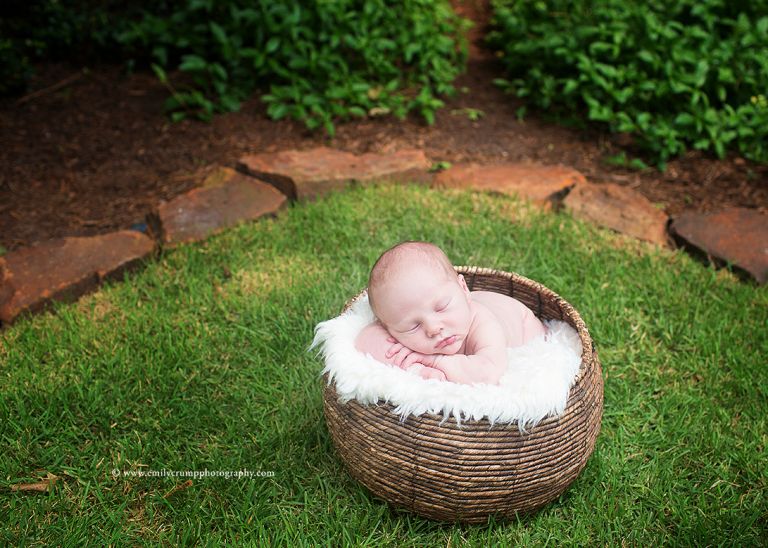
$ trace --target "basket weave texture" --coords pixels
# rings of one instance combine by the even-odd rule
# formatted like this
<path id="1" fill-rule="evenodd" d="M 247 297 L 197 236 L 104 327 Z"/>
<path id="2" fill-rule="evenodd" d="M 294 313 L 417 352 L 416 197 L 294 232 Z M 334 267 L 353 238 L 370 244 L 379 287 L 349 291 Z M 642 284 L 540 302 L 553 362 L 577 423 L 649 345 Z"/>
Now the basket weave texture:
<path id="1" fill-rule="evenodd" d="M 394 505 L 430 519 L 474 523 L 486 522 L 490 515 L 507 518 L 537 510 L 561 495 L 583 469 L 594 448 L 601 421 L 603 405 L 603 385 L 600 362 L 585 324 L 576 310 L 562 298 L 539 283 L 513 273 L 474 267 L 455 267 L 463 275 L 470 289 L 492 291 L 511 296 L 525 304 L 541 319 L 563 320 L 577 330 L 582 342 L 582 361 L 562 416 L 546 418 L 522 434 L 517 424 L 490 424 L 487 419 L 456 422 L 435 414 L 411 415 L 402 422 L 391 404 L 363 405 L 353 399 L 341 404 L 333 384 L 325 383 L 324 410 L 327 424 L 337 451 L 352 475 L 373 493 Z"/>

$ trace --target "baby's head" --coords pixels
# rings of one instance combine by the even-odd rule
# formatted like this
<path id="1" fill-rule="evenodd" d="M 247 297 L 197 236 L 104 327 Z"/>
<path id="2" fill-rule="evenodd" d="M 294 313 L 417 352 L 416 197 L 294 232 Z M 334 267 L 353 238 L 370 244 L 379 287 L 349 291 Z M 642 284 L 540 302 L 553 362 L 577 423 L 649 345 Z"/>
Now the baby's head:
<path id="1" fill-rule="evenodd" d="M 411 349 L 426 354 L 452 354 L 458 352 L 466 338 L 472 318 L 468 288 L 462 276 L 457 275 L 445 253 L 437 246 L 424 242 L 404 242 L 388 250 L 377 260 L 371 272 L 368 287 L 369 302 L 378 319 L 399 342 Z"/>

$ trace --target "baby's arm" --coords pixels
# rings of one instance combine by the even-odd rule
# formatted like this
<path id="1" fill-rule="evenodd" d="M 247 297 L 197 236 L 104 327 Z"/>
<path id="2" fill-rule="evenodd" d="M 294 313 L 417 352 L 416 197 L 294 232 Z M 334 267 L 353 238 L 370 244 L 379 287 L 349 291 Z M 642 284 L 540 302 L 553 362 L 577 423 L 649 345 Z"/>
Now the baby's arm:
<path id="1" fill-rule="evenodd" d="M 415 363 L 415 359 L 406 366 L 403 362 L 414 352 L 408 348 L 399 344 L 379 322 L 375 322 L 368 325 L 360 332 L 355 340 L 355 347 L 359 352 L 371 355 L 375 360 L 411 371 L 426 379 L 435 378 L 439 380 L 446 380 L 445 374 L 441 370 L 434 369 L 425 364 Z M 397 351 L 392 352 L 393 348 Z"/>
<path id="2" fill-rule="evenodd" d="M 355 347 L 360 353 L 369 354 L 376 360 L 384 363 L 395 364 L 394 360 L 387 356 L 388 351 L 393 344 L 388 341 L 390 334 L 379 322 L 375 322 L 368 325 L 360 332 L 355 340 Z"/>
<path id="3" fill-rule="evenodd" d="M 493 329 L 488 329 L 493 333 L 484 333 L 483 341 L 477 346 L 474 353 L 470 355 L 437 355 L 432 366 L 445 374 L 447 380 L 458 383 L 469 384 L 478 383 L 497 384 L 507 369 L 507 357 L 504 334 L 500 325 L 495 324 Z"/>

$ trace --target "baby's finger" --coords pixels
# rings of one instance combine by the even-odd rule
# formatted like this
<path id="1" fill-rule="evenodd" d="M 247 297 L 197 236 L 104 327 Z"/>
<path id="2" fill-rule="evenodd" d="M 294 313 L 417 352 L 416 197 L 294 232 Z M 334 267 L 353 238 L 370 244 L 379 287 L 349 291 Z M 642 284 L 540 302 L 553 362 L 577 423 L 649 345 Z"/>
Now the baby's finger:
<path id="1" fill-rule="evenodd" d="M 388 358 L 390 358 L 399 352 L 404 348 L 402 345 L 398 344 L 393 344 L 387 351 L 385 355 Z"/>
<path id="2" fill-rule="evenodd" d="M 387 341 L 392 343 L 396 343 L 398 342 L 394 337 L 390 336 L 387 339 Z"/>
<path id="3" fill-rule="evenodd" d="M 411 363 L 406 364 L 408 358 L 412 353 L 407 347 L 403 347 L 397 354 L 394 359 L 396 364 L 397 365 L 402 368 L 407 368 Z"/>
<path id="4" fill-rule="evenodd" d="M 390 349 L 387 353 L 387 359 L 391 361 L 391 363 L 395 363 L 394 364 L 399 366 L 398 358 L 400 351 L 401 350 L 395 349 Z"/>
<path id="5" fill-rule="evenodd" d="M 403 349 L 401 349 L 393 355 L 392 358 L 394 362 L 398 367 L 402 367 L 402 364 L 404 359 L 406 355 L 403 353 Z"/>
<path id="6" fill-rule="evenodd" d="M 422 355 L 417 352 L 412 352 L 406 357 L 403 363 L 402 367 L 407 368 L 414 364 L 418 363 Z"/>

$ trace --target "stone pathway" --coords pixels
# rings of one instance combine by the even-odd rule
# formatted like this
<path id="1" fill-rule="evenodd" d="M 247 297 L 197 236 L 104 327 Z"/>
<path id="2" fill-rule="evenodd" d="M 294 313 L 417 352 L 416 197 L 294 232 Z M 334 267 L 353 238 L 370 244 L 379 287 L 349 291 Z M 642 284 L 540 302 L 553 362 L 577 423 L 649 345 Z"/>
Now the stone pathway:
<path id="1" fill-rule="evenodd" d="M 105 279 L 116 278 L 127 269 L 135 265 L 154 251 L 156 246 L 154 240 L 139 232 L 127 230 L 89 238 L 66 238 L 51 240 L 35 246 L 20 249 L 0 258 L 4 264 L 6 275 L 0 294 L 6 296 L 0 303 L 0 323 L 9 323 L 21 313 L 37 311 L 53 300 L 72 300 L 93 289 Z"/>
<path id="2" fill-rule="evenodd" d="M 251 221 L 267 214 L 273 214 L 286 205 L 287 199 L 285 195 L 269 184 L 227 168 L 219 168 L 206 178 L 202 187 L 194 189 L 167 202 L 163 202 L 148 217 L 150 232 L 163 247 L 174 247 L 180 244 L 202 240 L 224 229 L 245 221 Z"/>
<path id="3" fill-rule="evenodd" d="M 201 240 L 236 224 L 276 214 L 291 200 L 310 200 L 354 182 L 365 184 L 373 182 L 417 182 L 437 188 L 463 188 L 518 196 L 550 209 L 564 209 L 572 215 L 659 246 L 677 245 L 708 257 L 715 264 L 729 263 L 761 284 L 768 282 L 768 217 L 748 209 L 735 209 L 709 214 L 686 214 L 672 220 L 638 193 L 626 187 L 587 181 L 581 173 L 565 166 L 547 166 L 532 164 L 456 165 L 435 175 L 422 150 L 402 150 L 387 154 L 355 154 L 324 147 L 309 150 L 250 155 L 239 160 L 238 171 L 224 167 L 215 170 L 201 186 L 158 206 L 147 218 L 148 236 L 138 231 L 121 231 L 91 238 L 63 238 L 20 249 L 0 257 L 0 325 L 7 325 L 20 315 L 44 309 L 53 300 L 73 300 L 98 286 L 105 279 L 119 278 L 126 269 L 134 267 L 158 249 Z"/>
<path id="4" fill-rule="evenodd" d="M 438 174 L 433 185 L 438 188 L 465 188 L 517 196 L 546 207 L 553 206 L 576 185 L 584 184 L 586 180 L 582 174 L 572 169 L 561 166 L 545 166 L 533 164 L 518 164 L 511 163 L 490 165 L 467 164 L 454 166 Z"/>
<path id="5" fill-rule="evenodd" d="M 376 181 L 405 182 L 425 182 L 431 179 L 429 172 L 430 164 L 423 151 L 413 149 L 396 151 L 385 155 L 372 153 L 359 155 L 324 147 L 303 151 L 288 151 L 250 155 L 241 159 L 238 167 L 244 172 L 272 184 L 291 199 L 298 200 L 312 199 L 331 191 L 341 189 L 352 180 L 364 184 Z"/>
<path id="6" fill-rule="evenodd" d="M 564 207 L 575 217 L 590 221 L 624 234 L 663 246 L 669 244 L 669 237 L 667 233 L 668 217 L 664 212 L 655 207 L 639 193 L 629 188 L 610 183 L 604 184 L 585 183 L 576 186 L 563 200 Z"/>
<path id="7" fill-rule="evenodd" d="M 672 235 L 682 246 L 695 252 L 706 255 L 707 259 L 715 264 L 732 263 L 734 267 L 743 270 L 761 284 L 765 284 L 768 279 L 768 218 L 755 211 L 743 208 L 730 208 L 719 212 L 703 214 L 699 213 L 684 214 L 673 220 L 670 229 Z"/>

